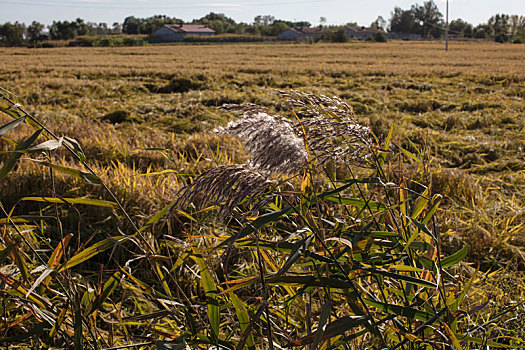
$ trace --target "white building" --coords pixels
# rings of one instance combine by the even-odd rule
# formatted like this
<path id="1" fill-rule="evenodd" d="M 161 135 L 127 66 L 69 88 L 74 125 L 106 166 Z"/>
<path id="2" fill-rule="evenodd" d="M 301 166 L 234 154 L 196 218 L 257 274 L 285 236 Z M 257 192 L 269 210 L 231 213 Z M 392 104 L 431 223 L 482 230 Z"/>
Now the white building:
<path id="1" fill-rule="evenodd" d="M 152 36 L 155 41 L 162 42 L 167 42 L 182 41 L 186 35 L 196 35 L 207 36 L 214 35 L 217 33 L 212 29 L 205 25 L 183 24 L 167 24 L 153 32 Z"/>

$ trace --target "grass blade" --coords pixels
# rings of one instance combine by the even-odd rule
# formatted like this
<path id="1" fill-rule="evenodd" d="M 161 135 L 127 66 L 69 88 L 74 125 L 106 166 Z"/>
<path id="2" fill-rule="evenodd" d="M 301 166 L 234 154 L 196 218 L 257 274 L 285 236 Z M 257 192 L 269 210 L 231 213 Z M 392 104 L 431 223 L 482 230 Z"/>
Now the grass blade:
<path id="1" fill-rule="evenodd" d="M 83 198 L 68 198 L 46 197 L 24 197 L 19 200 L 24 201 L 31 201 L 52 203 L 67 204 L 80 204 L 96 206 L 101 207 L 112 207 L 116 206 L 116 203 L 108 201 L 102 200 Z"/>
<path id="2" fill-rule="evenodd" d="M 14 152 L 4 164 L 0 171 L 0 180 L 1 182 L 14 167 L 22 154 L 22 153 L 18 151 L 23 151 L 30 147 L 36 140 L 43 130 L 44 129 L 39 129 L 34 133 L 27 139 L 22 143 L 17 146 Z"/>
<path id="3" fill-rule="evenodd" d="M 71 168 L 54 164 L 48 162 L 31 159 L 34 161 L 58 171 L 69 175 L 74 177 L 78 179 L 84 180 L 94 184 L 102 184 L 102 180 L 97 176 L 91 173 Z"/>
<path id="4" fill-rule="evenodd" d="M 89 315 L 97 310 L 105 301 L 111 294 L 120 283 L 122 276 L 122 272 L 118 271 L 112 275 L 109 280 L 105 283 L 101 293 L 95 300 L 94 302 L 90 304 L 85 313 L 85 315 Z"/>
<path id="5" fill-rule="evenodd" d="M 220 313 L 217 295 L 218 291 L 214 280 L 209 270 L 207 265 L 198 249 L 195 247 L 193 247 L 193 255 L 190 257 L 198 264 L 200 272 L 202 286 L 206 294 L 208 311 L 208 316 L 210 323 L 213 336 L 218 339 L 219 335 L 219 324 L 220 322 L 219 317 Z"/>
<path id="6" fill-rule="evenodd" d="M 241 332 L 241 334 L 245 334 L 247 330 L 250 325 L 250 318 L 246 307 L 239 297 L 233 292 L 228 294 L 231 300 L 236 312 L 237 318 L 238 318 Z M 247 337 L 245 342 L 249 349 L 255 349 L 255 345 L 253 336 L 250 332 Z"/>
<path id="7" fill-rule="evenodd" d="M 77 265 L 106 250 L 123 241 L 129 238 L 126 236 L 118 236 L 105 239 L 89 247 L 78 253 L 66 262 L 57 268 L 57 272 L 61 272 L 72 267 Z"/>
<path id="8" fill-rule="evenodd" d="M 292 267 L 296 260 L 303 256 L 307 250 L 315 235 L 313 234 L 297 242 L 294 246 L 284 265 L 282 267 L 277 273 L 276 276 L 284 274 L 288 271 L 290 267 Z"/>
<path id="9" fill-rule="evenodd" d="M 416 319 L 422 321 L 426 321 L 430 319 L 432 315 L 418 310 L 410 307 L 406 307 L 392 304 L 384 303 L 365 298 L 364 301 L 367 305 L 373 306 L 385 312 L 399 316 L 407 317 L 412 319 Z"/>
<path id="10" fill-rule="evenodd" d="M 317 330 L 314 337 L 312 344 L 312 349 L 316 349 L 325 333 L 327 322 L 330 320 L 331 304 L 329 300 L 323 304 L 321 311 L 320 318 Z"/>
<path id="11" fill-rule="evenodd" d="M 464 246 L 462 249 L 451 255 L 441 260 L 441 268 L 446 268 L 454 265 L 458 263 L 465 258 L 468 252 L 468 246 Z"/>
<path id="12" fill-rule="evenodd" d="M 26 117 L 21 117 L 8 123 L 0 127 L 0 137 L 6 134 L 10 131 L 17 127 L 20 124 L 24 122 L 25 118 Z"/>

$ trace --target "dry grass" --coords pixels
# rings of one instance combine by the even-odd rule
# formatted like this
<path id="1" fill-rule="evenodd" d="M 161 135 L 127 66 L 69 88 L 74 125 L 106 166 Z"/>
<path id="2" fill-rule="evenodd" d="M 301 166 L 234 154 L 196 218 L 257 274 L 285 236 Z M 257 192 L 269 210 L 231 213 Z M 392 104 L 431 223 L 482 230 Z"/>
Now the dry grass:
<path id="1" fill-rule="evenodd" d="M 294 120 L 275 90 L 291 88 L 330 96 L 337 95 L 352 108 L 358 121 L 368 125 L 381 141 L 394 122 L 394 143 L 415 155 L 423 164 L 409 157 L 405 169 L 391 168 L 389 174 L 393 182 L 403 178 L 414 179 L 405 185 L 412 190 L 421 191 L 421 184 L 431 184 L 431 192 L 445 195 L 437 225 L 443 236 L 446 251 L 453 252 L 465 243 L 470 244 L 469 260 L 475 264 L 479 261 L 484 276 L 473 281 L 482 290 L 471 297 L 474 302 L 492 294 L 499 300 L 492 307 L 496 315 L 501 306 L 523 296 L 523 284 L 511 285 L 525 267 L 524 209 L 525 197 L 525 52 L 522 46 L 455 42 L 447 54 L 439 44 L 393 42 L 384 44 L 353 43 L 349 44 L 281 45 L 259 44 L 116 48 L 0 49 L 0 85 L 12 91 L 27 109 L 57 133 L 77 139 L 95 170 L 140 225 L 174 199 L 180 188 L 191 183 L 196 176 L 214 166 L 246 163 L 246 155 L 237 142 L 217 136 L 202 134 L 231 119 L 230 113 L 214 108 L 225 103 L 257 103 L 269 109 L 268 114 L 282 113 Z M 2 202 L 7 209 L 15 208 L 14 214 L 29 213 L 36 215 L 53 213 L 54 207 L 39 203 L 17 202 L 23 195 L 49 196 L 55 193 L 69 197 L 89 195 L 95 199 L 111 199 L 100 188 L 57 173 L 53 178 L 36 163 L 25 160 L 19 163 L 15 177 L 8 177 L 3 183 Z M 117 228 L 130 233 L 134 229 L 114 209 L 79 207 L 80 215 L 85 219 L 79 231 L 74 210 L 63 208 L 65 231 L 78 232 L 78 239 L 116 235 Z M 187 248 L 178 239 L 185 238 L 186 217 L 177 217 L 155 231 L 158 235 L 167 234 L 175 240 L 162 243 L 177 253 Z M 13 147 L 11 140 L 19 141 L 31 135 L 31 130 L 21 127 L 1 139 L 0 148 L 4 153 Z M 72 165 L 74 161 L 69 154 L 57 152 L 54 159 L 61 164 Z M 220 224 L 201 235 L 212 236 L 224 229 Z M 54 232 L 53 243 L 59 242 L 58 228 L 50 224 L 49 229 Z M 191 286 L 197 278 L 189 272 L 187 283 Z M 135 306 L 126 305 L 128 314 L 133 314 Z M 198 288 L 191 293 L 202 296 L 203 291 Z M 2 115 L 0 125 L 11 120 Z M 0 160 L 4 161 L 10 154 L 2 154 Z"/>
<path id="2" fill-rule="evenodd" d="M 152 163 L 154 172 L 171 166 L 156 155 L 136 151 L 146 147 L 184 148 L 184 138 L 168 136 L 170 131 L 176 135 L 208 130 L 229 118 L 214 108 L 225 103 L 257 103 L 276 111 L 283 109 L 272 89 L 289 87 L 339 96 L 351 106 L 361 121 L 371 120 L 372 130 L 378 133 L 386 132 L 391 122 L 396 122 L 396 140 L 410 149 L 406 136 L 419 146 L 427 142 L 433 166 L 457 170 L 482 186 L 488 197 L 485 203 L 468 201 L 465 219 L 443 229 L 452 230 L 457 237 L 468 237 L 473 220 L 472 211 L 489 211 L 501 201 L 509 208 L 523 201 L 525 160 L 523 151 L 525 146 L 524 123 L 525 55 L 521 46 L 471 43 L 454 43 L 447 54 L 437 43 L 392 42 L 383 44 L 354 43 L 341 45 L 321 44 L 312 45 L 294 44 L 197 45 L 115 48 L 0 49 L 0 84 L 15 93 L 29 110 L 53 128 L 80 140 L 88 153 L 99 161 L 101 169 L 109 167 L 117 160 L 144 173 Z M 524 222 L 519 210 L 501 213 L 518 225 Z M 96 120 L 111 119 L 108 115 L 119 116 L 117 125 L 99 124 Z M 201 151 L 189 149 L 187 155 L 194 156 Z M 441 176 L 439 180 L 453 183 L 454 179 Z M 449 203 L 453 206 L 455 194 L 451 192 Z M 173 93 L 154 93 L 150 91 L 180 91 Z M 518 233 L 511 242 L 522 241 Z"/>

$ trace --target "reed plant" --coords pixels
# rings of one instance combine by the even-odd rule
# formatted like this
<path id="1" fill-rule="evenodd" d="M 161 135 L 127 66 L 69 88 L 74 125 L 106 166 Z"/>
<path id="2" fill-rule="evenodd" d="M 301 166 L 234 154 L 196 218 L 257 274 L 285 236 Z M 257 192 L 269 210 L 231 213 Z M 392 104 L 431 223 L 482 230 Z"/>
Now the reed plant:
<path id="1" fill-rule="evenodd" d="M 393 125 L 381 139 L 356 120 L 350 107 L 337 97 L 318 96 L 298 91 L 280 92 L 285 101 L 280 116 L 256 105 L 226 105 L 224 110 L 242 115 L 214 133 L 223 138 L 236 137 L 249 153 L 245 162 L 236 164 L 224 156 L 210 160 L 218 166 L 199 174 L 184 174 L 184 185 L 175 199 L 141 225 L 90 165 L 79 142 L 65 136 L 59 137 L 22 108 L 5 90 L 1 95 L 0 110 L 13 120 L 0 127 L 0 134 L 5 140 L 14 129 L 24 127 L 34 130 L 27 139 L 13 142 L 13 150 L 4 156 L 0 174 L 0 183 L 15 175 L 19 162 L 33 162 L 42 168 L 42 175 L 54 179 L 60 173 L 103 189 L 104 195 L 73 197 L 45 188 L 40 196 L 23 196 L 19 202 L 45 203 L 37 212 L 22 213 L 0 205 L 0 274 L 1 284 L 0 343 L 19 348 L 166 349 L 274 349 L 278 348 L 331 349 L 369 348 L 430 349 L 519 348 L 525 346 L 517 331 L 501 320 L 522 309 L 523 303 L 508 303 L 496 314 L 487 311 L 490 297 L 476 290 L 476 281 L 487 276 L 463 261 L 469 248 L 464 245 L 448 256 L 442 252 L 437 213 L 442 197 L 431 187 L 406 175 L 429 171 L 422 152 L 412 153 L 393 139 Z M 99 220 L 114 216 L 125 222 L 114 232 L 100 232 L 84 238 L 78 229 L 78 242 L 74 245 L 73 233 L 62 230 L 63 217 L 79 213 L 82 205 L 101 209 Z M 175 164 L 179 158 L 168 149 L 153 149 Z M 57 162 L 61 151 L 71 154 L 67 164 Z M 409 173 L 405 165 L 411 160 L 419 169 Z M 81 214 L 77 215 L 79 228 L 83 225 Z"/>

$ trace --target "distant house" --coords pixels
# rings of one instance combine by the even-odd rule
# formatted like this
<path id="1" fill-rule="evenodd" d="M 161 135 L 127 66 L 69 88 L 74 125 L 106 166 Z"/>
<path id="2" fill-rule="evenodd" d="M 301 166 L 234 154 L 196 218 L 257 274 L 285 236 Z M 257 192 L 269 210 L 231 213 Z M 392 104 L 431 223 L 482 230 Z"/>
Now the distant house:
<path id="1" fill-rule="evenodd" d="M 348 38 L 351 39 L 374 39 L 376 35 L 382 31 L 376 28 L 370 27 L 370 28 L 355 26 L 349 26 L 345 27 L 345 32 Z"/>
<path id="2" fill-rule="evenodd" d="M 392 40 L 397 40 L 395 39 L 402 40 L 418 40 L 422 38 L 422 35 L 420 34 L 404 33 L 388 33 L 388 38 Z"/>
<path id="3" fill-rule="evenodd" d="M 163 42 L 169 42 L 182 41 L 186 35 L 196 35 L 207 36 L 214 35 L 217 33 L 212 29 L 205 25 L 183 24 L 167 24 L 153 32 L 152 36 L 154 41 Z"/>
<path id="4" fill-rule="evenodd" d="M 321 38 L 323 34 L 323 31 L 321 27 L 310 28 L 308 27 L 297 27 L 295 28 L 289 29 L 280 34 L 278 38 L 281 40 L 298 40 L 306 38 Z"/>

